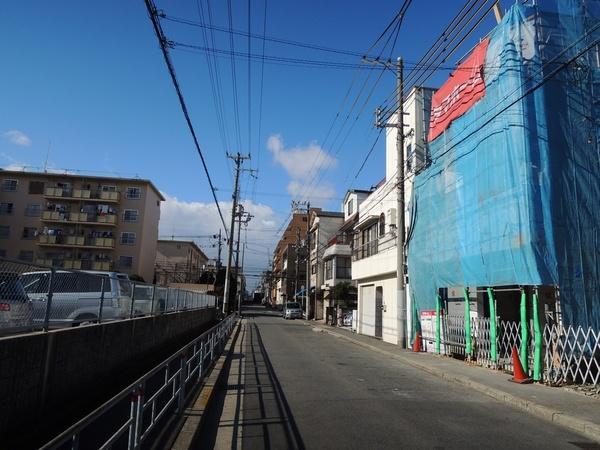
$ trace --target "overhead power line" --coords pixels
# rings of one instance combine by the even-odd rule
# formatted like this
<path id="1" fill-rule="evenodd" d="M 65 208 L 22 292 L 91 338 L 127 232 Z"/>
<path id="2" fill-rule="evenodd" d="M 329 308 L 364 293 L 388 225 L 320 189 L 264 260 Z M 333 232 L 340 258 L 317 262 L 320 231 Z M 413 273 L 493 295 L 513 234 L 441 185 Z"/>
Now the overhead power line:
<path id="1" fill-rule="evenodd" d="M 216 194 L 216 193 L 206 162 L 194 128 L 192 124 L 184 98 L 176 76 L 176 73 L 167 48 L 167 41 L 158 18 L 156 6 L 154 4 L 153 0 L 144 0 L 157 38 L 174 87 L 176 91 L 182 111 L 189 129 L 194 141 L 195 146 L 200 157 L 211 191 L 213 198 L 219 214 L 224 231 L 228 232 Z"/>

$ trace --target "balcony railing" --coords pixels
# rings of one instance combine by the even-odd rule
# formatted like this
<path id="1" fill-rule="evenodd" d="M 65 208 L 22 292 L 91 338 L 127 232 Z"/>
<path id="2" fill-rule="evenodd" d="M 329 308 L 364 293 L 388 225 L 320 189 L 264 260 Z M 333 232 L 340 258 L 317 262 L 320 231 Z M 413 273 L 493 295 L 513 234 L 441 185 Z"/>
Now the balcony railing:
<path id="1" fill-rule="evenodd" d="M 355 261 L 367 258 L 387 250 L 396 246 L 396 237 L 395 233 L 386 233 L 385 235 L 378 237 L 378 238 L 358 246 L 352 249 L 352 260 Z"/>
<path id="2" fill-rule="evenodd" d="M 87 238 L 84 236 L 60 235 L 39 235 L 38 240 L 39 245 L 75 247 L 92 248 L 97 248 L 110 249 L 114 248 L 115 243 L 115 239 L 111 237 L 93 237 Z"/>
<path id="3" fill-rule="evenodd" d="M 84 200 L 94 201 L 117 202 L 119 201 L 119 192 L 115 191 L 94 191 L 87 189 L 82 189 L 59 187 L 47 187 L 44 193 L 45 197 L 54 198 L 60 198 L 64 200 L 75 200 L 79 201 Z"/>
<path id="4" fill-rule="evenodd" d="M 41 221 L 52 222 L 68 222 L 82 224 L 97 224 L 116 225 L 117 217 L 115 214 L 99 215 L 86 213 L 72 212 L 48 211 L 42 211 Z"/>
<path id="5" fill-rule="evenodd" d="M 352 237 L 345 234 L 341 234 L 343 235 L 336 235 L 334 236 L 328 241 L 327 246 L 338 245 L 350 245 L 352 241 Z"/>
<path id="6" fill-rule="evenodd" d="M 69 258 L 65 259 L 55 258 L 38 258 L 35 263 L 39 265 L 50 266 L 67 270 L 94 270 L 107 271 L 112 270 L 113 264 L 111 260 L 76 259 Z"/>

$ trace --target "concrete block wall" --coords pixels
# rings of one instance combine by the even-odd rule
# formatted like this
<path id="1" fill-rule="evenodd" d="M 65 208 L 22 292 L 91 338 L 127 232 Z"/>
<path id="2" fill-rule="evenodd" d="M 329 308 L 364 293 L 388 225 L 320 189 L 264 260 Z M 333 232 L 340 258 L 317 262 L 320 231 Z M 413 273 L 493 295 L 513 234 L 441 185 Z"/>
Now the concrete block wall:
<path id="1" fill-rule="evenodd" d="M 9 435 L 52 414 L 59 414 L 71 404 L 81 404 L 85 397 L 93 398 L 99 392 L 107 389 L 107 385 L 126 385 L 136 380 L 125 380 L 125 370 L 130 376 L 136 361 L 142 361 L 150 355 L 156 355 L 173 345 L 180 344 L 198 335 L 215 321 L 216 309 L 187 311 L 101 324 L 0 338 L 0 436 Z"/>

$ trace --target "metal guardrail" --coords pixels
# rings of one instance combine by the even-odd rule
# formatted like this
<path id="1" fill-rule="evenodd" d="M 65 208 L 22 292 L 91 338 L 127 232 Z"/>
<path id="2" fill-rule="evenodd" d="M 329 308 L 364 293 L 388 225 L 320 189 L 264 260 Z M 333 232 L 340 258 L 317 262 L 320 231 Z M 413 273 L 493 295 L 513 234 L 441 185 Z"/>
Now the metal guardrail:
<path id="1" fill-rule="evenodd" d="M 95 410 L 43 446 L 43 450 L 92 448 L 107 449 L 115 447 L 119 448 L 138 449 L 158 426 L 168 412 L 181 413 L 190 394 L 206 375 L 207 370 L 223 351 L 225 343 L 235 325 L 237 318 L 233 313 L 215 326 L 185 346 Z"/>
<path id="2" fill-rule="evenodd" d="M 54 268 L 28 263 L 0 259 L 0 335 L 29 331 L 44 330 L 139 317 L 193 309 L 216 307 L 216 298 L 210 295 L 193 291 L 130 281 L 126 274 L 109 271 L 78 271 Z"/>

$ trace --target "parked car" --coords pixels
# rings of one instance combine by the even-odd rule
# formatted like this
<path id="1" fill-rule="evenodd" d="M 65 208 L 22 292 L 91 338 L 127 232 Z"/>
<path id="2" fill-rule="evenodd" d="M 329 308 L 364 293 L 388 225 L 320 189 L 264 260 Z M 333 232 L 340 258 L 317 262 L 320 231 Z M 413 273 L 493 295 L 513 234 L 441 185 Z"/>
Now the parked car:
<path id="1" fill-rule="evenodd" d="M 50 327 L 76 326 L 98 321 L 102 301 L 102 320 L 114 320 L 128 318 L 130 314 L 132 288 L 128 276 L 122 273 L 97 271 L 71 272 L 58 270 L 54 272 L 52 281 L 53 291 L 49 320 Z M 51 271 L 38 271 L 21 274 L 23 286 L 32 301 L 34 322 L 39 324 L 44 321 L 47 307 L 49 285 Z"/>
<path id="2" fill-rule="evenodd" d="M 0 333 L 11 333 L 17 331 L 29 330 L 33 325 L 33 308 L 32 303 L 25 291 L 22 284 L 20 274 L 11 272 L 0 272 Z"/>
<path id="3" fill-rule="evenodd" d="M 283 316 L 285 320 L 289 319 L 302 318 L 303 314 L 303 311 L 300 306 L 299 302 L 286 302 L 284 306 Z"/>

